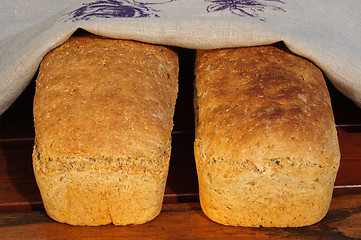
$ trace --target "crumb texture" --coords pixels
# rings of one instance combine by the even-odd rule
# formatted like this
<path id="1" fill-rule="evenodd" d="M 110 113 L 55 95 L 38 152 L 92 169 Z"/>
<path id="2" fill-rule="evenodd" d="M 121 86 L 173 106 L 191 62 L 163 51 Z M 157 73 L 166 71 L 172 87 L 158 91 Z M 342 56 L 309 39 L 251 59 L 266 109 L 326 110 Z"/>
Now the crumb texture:
<path id="1" fill-rule="evenodd" d="M 274 46 L 255 47 L 198 51 L 196 60 L 195 105 L 196 136 L 194 145 L 199 183 L 201 204 L 205 214 L 215 221 L 226 225 L 284 227 L 310 225 L 322 219 L 327 212 L 332 196 L 332 190 L 339 164 L 340 156 L 337 135 L 328 91 L 321 71 L 309 61 Z"/>
<path id="2" fill-rule="evenodd" d="M 34 111 L 35 141 L 33 159 L 34 170 L 45 207 L 49 215 L 56 220 L 75 225 L 100 225 L 110 223 L 121 225 L 143 223 L 152 219 L 159 214 L 163 197 L 169 162 L 174 110 L 178 89 L 178 55 L 167 47 L 123 40 L 110 39 L 89 35 L 72 37 L 66 42 L 46 55 L 41 64 L 36 84 L 36 90 L 34 100 Z"/>

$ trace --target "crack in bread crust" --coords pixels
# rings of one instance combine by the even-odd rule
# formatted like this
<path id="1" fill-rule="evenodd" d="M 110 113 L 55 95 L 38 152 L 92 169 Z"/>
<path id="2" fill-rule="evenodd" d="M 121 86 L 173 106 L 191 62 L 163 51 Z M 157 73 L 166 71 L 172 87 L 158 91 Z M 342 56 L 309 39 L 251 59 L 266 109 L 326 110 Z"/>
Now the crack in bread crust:
<path id="1" fill-rule="evenodd" d="M 132 41 L 105 38 L 91 35 L 72 37 L 62 45 L 48 53 L 42 61 L 36 83 L 36 90 L 34 100 L 34 114 L 35 142 L 33 154 L 34 172 L 47 213 L 55 220 L 75 225 L 101 225 L 113 222 L 117 225 L 140 224 L 151 220 L 159 214 L 163 199 L 169 164 L 174 112 L 178 89 L 178 54 L 167 47 Z"/>

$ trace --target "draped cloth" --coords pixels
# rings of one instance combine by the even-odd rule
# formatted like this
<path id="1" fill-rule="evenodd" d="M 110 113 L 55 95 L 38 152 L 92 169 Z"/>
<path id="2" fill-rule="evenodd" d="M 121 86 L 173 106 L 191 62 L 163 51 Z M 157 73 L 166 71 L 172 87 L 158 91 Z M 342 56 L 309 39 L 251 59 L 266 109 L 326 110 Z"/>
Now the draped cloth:
<path id="1" fill-rule="evenodd" d="M 361 1 L 357 0 L 245 0 L 57 0 L 0 0 L 0 115 L 4 112 L 17 98 L 33 78 L 44 55 L 67 40 L 79 28 L 101 36 L 123 39 L 128 39 L 152 43 L 195 49 L 208 49 L 262 45 L 270 44 L 281 41 L 294 53 L 310 60 L 320 68 L 335 87 L 361 107 Z"/>

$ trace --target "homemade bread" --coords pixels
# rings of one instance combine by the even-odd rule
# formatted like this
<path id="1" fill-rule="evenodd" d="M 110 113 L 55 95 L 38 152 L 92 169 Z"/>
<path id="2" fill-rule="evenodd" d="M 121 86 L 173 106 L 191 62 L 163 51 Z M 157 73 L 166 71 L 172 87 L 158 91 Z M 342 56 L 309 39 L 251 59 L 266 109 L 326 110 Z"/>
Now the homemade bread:
<path id="1" fill-rule="evenodd" d="M 131 41 L 109 39 L 90 35 L 73 37 L 59 47 L 47 54 L 42 62 L 36 84 L 34 103 L 35 144 L 33 154 L 33 165 L 37 183 L 48 215 L 57 221 L 75 225 L 101 225 L 113 222 L 116 225 L 139 224 L 152 220 L 160 213 L 168 170 L 171 146 L 171 133 L 173 126 L 173 117 L 178 88 L 178 55 L 166 47 Z"/>
<path id="2" fill-rule="evenodd" d="M 198 51 L 196 60 L 195 103 L 196 119 L 195 156 L 198 175 L 201 206 L 205 214 L 214 221 L 222 224 L 238 226 L 291 227 L 311 225 L 321 220 L 327 212 L 330 204 L 335 179 L 339 164 L 340 156 L 337 135 L 328 91 L 321 71 L 309 61 L 274 46 L 259 46 L 242 48 Z"/>

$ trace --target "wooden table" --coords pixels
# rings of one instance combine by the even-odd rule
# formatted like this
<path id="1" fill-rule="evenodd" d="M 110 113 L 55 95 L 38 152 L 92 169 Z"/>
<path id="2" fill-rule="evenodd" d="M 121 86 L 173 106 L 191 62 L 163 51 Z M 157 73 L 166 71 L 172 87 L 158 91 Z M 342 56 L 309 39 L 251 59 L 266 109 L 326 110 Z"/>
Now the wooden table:
<path id="1" fill-rule="evenodd" d="M 180 90 L 176 110 L 171 161 L 163 208 L 161 214 L 151 222 L 142 225 L 121 227 L 112 225 L 97 227 L 76 227 L 55 222 L 46 215 L 33 174 L 31 158 L 34 136 L 32 117 L 32 100 L 34 92 L 34 82 L 32 82 L 19 99 L 0 118 L 0 239 L 106 239 L 110 238 L 143 239 L 283 239 L 361 239 L 361 109 L 341 94 L 327 81 L 332 98 L 341 151 L 341 164 L 336 181 L 331 207 L 326 217 L 320 222 L 312 226 L 300 228 L 256 228 L 228 227 L 212 222 L 202 213 L 198 199 L 198 188 L 193 153 L 193 145 L 194 134 L 192 97 L 193 85 L 192 61 L 195 51 L 183 49 L 180 52 Z"/>

